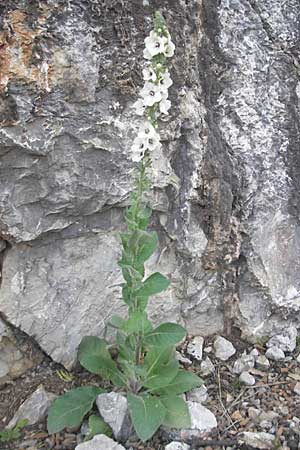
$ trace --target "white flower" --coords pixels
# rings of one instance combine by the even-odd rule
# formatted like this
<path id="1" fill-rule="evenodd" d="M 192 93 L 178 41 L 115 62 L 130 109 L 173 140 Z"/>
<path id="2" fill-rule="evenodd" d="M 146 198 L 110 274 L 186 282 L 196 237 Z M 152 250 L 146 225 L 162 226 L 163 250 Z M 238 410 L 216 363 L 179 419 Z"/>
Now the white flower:
<path id="1" fill-rule="evenodd" d="M 150 81 L 155 82 L 157 78 L 156 74 L 152 67 L 151 66 L 149 67 L 145 67 L 147 68 L 143 69 L 143 79 L 146 81 Z"/>
<path id="2" fill-rule="evenodd" d="M 143 99 L 139 98 L 133 105 L 133 108 L 135 108 L 135 111 L 137 115 L 142 116 L 144 115 L 146 108 L 146 106 L 144 104 Z"/>
<path id="3" fill-rule="evenodd" d="M 165 71 L 162 78 L 159 82 L 159 85 L 163 93 L 167 93 L 168 89 L 173 83 L 172 78 L 171 80 L 170 74 L 167 70 L 166 73 Z"/>
<path id="4" fill-rule="evenodd" d="M 146 121 L 140 128 L 138 134 L 138 136 L 143 137 L 144 139 L 153 138 L 154 138 L 159 135 L 153 126 L 150 122 Z"/>
<path id="5" fill-rule="evenodd" d="M 141 91 L 141 95 L 143 99 L 143 102 L 145 106 L 152 106 L 156 103 L 160 101 L 162 98 L 161 90 L 159 86 L 151 82 L 146 82 L 142 90 Z"/>
<path id="6" fill-rule="evenodd" d="M 163 52 L 166 57 L 172 57 L 174 55 L 175 47 L 175 46 L 170 37 L 171 36 L 169 36 Z"/>
<path id="7" fill-rule="evenodd" d="M 157 148 L 160 144 L 160 141 L 159 136 L 156 132 L 156 135 L 148 137 L 146 145 L 149 150 L 152 151 Z"/>
<path id="8" fill-rule="evenodd" d="M 166 44 L 168 44 L 168 40 L 167 38 L 163 36 L 159 36 L 153 29 L 150 33 L 149 38 L 148 36 L 145 40 L 145 46 L 147 51 L 151 56 L 152 57 L 160 53 L 164 53 L 165 52 Z M 144 56 L 147 60 L 151 58 L 146 58 L 145 54 Z"/>
<path id="9" fill-rule="evenodd" d="M 145 59 L 150 60 L 152 59 L 152 55 L 151 54 L 147 49 L 146 47 L 143 51 L 143 55 Z"/>
<path id="10" fill-rule="evenodd" d="M 146 150 L 146 148 L 144 136 L 142 136 L 138 135 L 134 140 L 131 148 L 132 154 L 132 160 L 135 162 L 137 162 L 141 161 L 144 156 L 144 154 Z"/>
<path id="11" fill-rule="evenodd" d="M 167 115 L 169 110 L 171 106 L 171 101 L 167 99 L 167 96 L 163 96 L 161 102 L 159 104 L 160 112 L 163 114 Z"/>
<path id="12" fill-rule="evenodd" d="M 144 139 L 145 147 L 151 151 L 159 145 L 160 143 L 159 135 L 153 126 L 150 122 L 147 122 L 143 125 L 142 125 L 139 131 L 138 136 L 139 136 Z"/>

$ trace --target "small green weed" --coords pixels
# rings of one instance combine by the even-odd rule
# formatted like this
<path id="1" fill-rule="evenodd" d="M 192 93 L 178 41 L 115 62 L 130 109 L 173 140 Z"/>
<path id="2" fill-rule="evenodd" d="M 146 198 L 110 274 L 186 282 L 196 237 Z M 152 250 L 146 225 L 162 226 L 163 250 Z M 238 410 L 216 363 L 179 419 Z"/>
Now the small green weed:
<path id="1" fill-rule="evenodd" d="M 9 442 L 18 439 L 21 435 L 21 430 L 27 425 L 28 421 L 27 419 L 23 419 L 18 422 L 13 428 L 9 429 L 0 430 L 0 442 Z"/>

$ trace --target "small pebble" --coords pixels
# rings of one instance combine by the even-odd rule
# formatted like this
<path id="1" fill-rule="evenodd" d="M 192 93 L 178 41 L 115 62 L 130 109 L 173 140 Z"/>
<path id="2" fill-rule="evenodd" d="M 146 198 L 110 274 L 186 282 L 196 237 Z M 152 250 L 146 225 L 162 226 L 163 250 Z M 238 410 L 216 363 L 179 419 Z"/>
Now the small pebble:
<path id="1" fill-rule="evenodd" d="M 297 395 L 300 395 L 300 382 L 297 382 L 293 390 Z"/>
<path id="2" fill-rule="evenodd" d="M 259 355 L 256 361 L 256 364 L 259 369 L 266 370 L 270 367 L 270 363 L 266 356 L 264 355 Z"/>
<path id="3" fill-rule="evenodd" d="M 265 356 L 270 359 L 276 361 L 284 360 L 285 356 L 284 352 L 279 348 L 277 347 L 271 347 L 266 351 Z"/>
<path id="4" fill-rule="evenodd" d="M 188 345 L 187 348 L 187 354 L 191 356 L 197 360 L 197 361 L 201 361 L 202 360 L 203 348 L 204 341 L 203 337 L 199 336 L 195 336 Z"/>
<path id="5" fill-rule="evenodd" d="M 239 377 L 240 382 L 244 384 L 249 386 L 253 386 L 255 383 L 255 379 L 252 375 L 247 372 L 242 372 L 240 376 Z"/>

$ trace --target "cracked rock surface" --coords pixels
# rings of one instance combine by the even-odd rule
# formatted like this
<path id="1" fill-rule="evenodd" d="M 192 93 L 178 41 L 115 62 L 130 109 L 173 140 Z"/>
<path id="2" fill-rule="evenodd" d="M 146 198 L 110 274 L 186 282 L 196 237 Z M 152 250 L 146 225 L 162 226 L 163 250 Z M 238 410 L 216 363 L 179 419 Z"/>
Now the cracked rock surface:
<path id="1" fill-rule="evenodd" d="M 228 334 L 232 325 L 240 327 L 245 337 L 279 335 L 291 326 L 299 327 L 300 257 L 299 219 L 300 205 L 299 107 L 300 85 L 299 81 L 300 7 L 298 0 L 235 0 L 151 1 L 147 7 L 141 1 L 117 0 L 72 1 L 52 0 L 39 1 L 7 0 L 0 10 L 0 262 L 2 268 L 0 310 L 7 320 L 34 338 L 53 359 L 71 368 L 80 339 L 87 334 L 103 335 L 106 318 L 124 311 L 120 299 L 120 274 L 117 264 L 120 252 L 118 233 L 124 229 L 123 215 L 133 181 L 133 166 L 128 153 L 139 123 L 131 108 L 142 84 L 141 75 L 143 40 L 150 30 L 152 13 L 158 6 L 165 16 L 177 48 L 170 70 L 174 83 L 170 91 L 172 109 L 162 128 L 163 155 L 154 164 L 152 189 L 148 199 L 154 211 L 152 225 L 160 234 L 160 248 L 149 264 L 172 279 L 169 290 L 151 301 L 151 315 L 155 321 L 170 320 L 184 324 L 192 335 Z"/>

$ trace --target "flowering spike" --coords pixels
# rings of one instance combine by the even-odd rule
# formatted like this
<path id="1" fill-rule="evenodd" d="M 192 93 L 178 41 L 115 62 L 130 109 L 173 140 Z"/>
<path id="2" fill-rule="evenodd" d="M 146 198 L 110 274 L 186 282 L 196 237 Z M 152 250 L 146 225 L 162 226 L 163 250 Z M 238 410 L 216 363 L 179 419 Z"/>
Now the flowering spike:
<path id="1" fill-rule="evenodd" d="M 133 105 L 137 115 L 144 117 L 144 122 L 141 126 L 135 139 L 132 146 L 132 161 L 137 162 L 142 161 L 145 155 L 151 158 L 151 153 L 161 145 L 159 135 L 157 131 L 156 132 L 158 119 L 161 114 L 167 115 L 172 103 L 168 98 L 168 90 L 172 83 L 171 77 L 166 65 L 167 58 L 174 55 L 175 46 L 171 39 L 165 20 L 159 11 L 156 11 L 154 21 L 154 30 L 151 31 L 149 36 L 145 38 L 145 48 L 143 54 L 146 61 L 143 71 L 144 87 L 141 89 L 139 98 Z M 151 138 L 144 132 L 147 127 L 151 132 Z"/>

